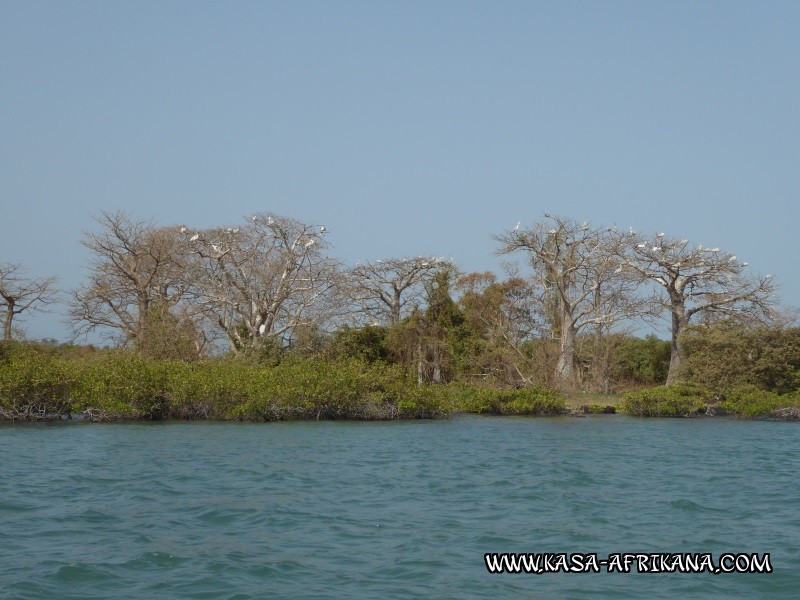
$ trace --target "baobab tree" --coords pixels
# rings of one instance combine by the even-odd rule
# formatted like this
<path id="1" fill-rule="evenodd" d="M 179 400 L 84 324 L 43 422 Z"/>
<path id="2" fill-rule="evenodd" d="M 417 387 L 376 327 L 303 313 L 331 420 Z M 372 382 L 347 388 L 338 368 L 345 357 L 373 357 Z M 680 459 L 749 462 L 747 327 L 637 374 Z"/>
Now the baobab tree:
<path id="1" fill-rule="evenodd" d="M 423 299 L 425 292 L 425 283 L 432 280 L 436 272 L 444 268 L 450 268 L 453 263 L 443 258 L 418 256 L 414 258 L 381 259 L 357 265 L 348 271 L 348 295 L 360 313 L 366 316 L 374 324 L 396 325 L 404 315 L 404 308 L 416 305 Z"/>
<path id="2" fill-rule="evenodd" d="M 12 326 L 14 318 L 25 313 L 31 313 L 44 311 L 48 305 L 56 301 L 57 291 L 55 287 L 56 277 L 35 278 L 28 275 L 24 267 L 20 264 L 9 264 L 0 265 L 0 308 L 3 312 L 3 340 L 10 340 L 12 336 Z"/>
<path id="3" fill-rule="evenodd" d="M 760 276 L 749 271 L 747 262 L 740 261 L 737 256 L 719 249 L 691 245 L 687 239 L 674 239 L 660 232 L 651 237 L 640 236 L 632 229 L 628 232 L 626 245 L 620 247 L 620 256 L 629 270 L 658 285 L 662 293 L 653 296 L 653 304 L 671 317 L 671 356 L 667 384 L 675 383 L 680 378 L 680 367 L 683 356 L 680 336 L 694 316 L 721 317 L 770 321 L 775 315 L 776 298 L 772 275 Z"/>
<path id="4" fill-rule="evenodd" d="M 531 282 L 540 292 L 539 301 L 540 309 L 551 324 L 552 335 L 559 340 L 558 358 L 554 374 L 557 382 L 568 387 L 578 382 L 574 367 L 577 335 L 581 330 L 592 325 L 610 326 L 636 312 L 629 292 L 632 287 L 615 253 L 621 238 L 614 228 L 593 227 L 587 222 L 580 224 L 569 219 L 545 214 L 545 220 L 523 228 L 520 223 L 510 231 L 492 237 L 501 244 L 498 254 L 525 253 L 533 270 Z"/>
<path id="5" fill-rule="evenodd" d="M 312 319 L 324 319 L 323 312 L 335 296 L 334 289 L 338 281 L 338 264 L 324 254 L 326 229 L 269 213 L 253 215 L 241 226 L 198 230 L 182 227 L 180 231 L 189 254 L 185 278 L 192 297 L 205 315 L 223 333 L 231 351 L 238 353 L 248 348 L 258 348 L 268 341 L 289 342 L 296 329 L 309 324 Z"/>
<path id="6" fill-rule="evenodd" d="M 138 347 L 146 347 L 151 313 L 172 309 L 185 295 L 181 285 L 182 261 L 182 247 L 174 228 L 157 228 L 151 220 L 136 220 L 123 212 L 103 212 L 94 219 L 101 227 L 101 231 L 86 231 L 81 242 L 92 254 L 88 282 L 73 292 L 69 313 L 77 334 L 85 334 L 99 328 L 104 331 L 116 332 L 123 342 L 131 342 Z"/>

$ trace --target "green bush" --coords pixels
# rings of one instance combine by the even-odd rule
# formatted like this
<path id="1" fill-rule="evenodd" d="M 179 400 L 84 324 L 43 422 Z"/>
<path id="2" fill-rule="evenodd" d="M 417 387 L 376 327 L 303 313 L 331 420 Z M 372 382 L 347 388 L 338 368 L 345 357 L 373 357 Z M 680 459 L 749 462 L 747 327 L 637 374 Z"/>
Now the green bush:
<path id="1" fill-rule="evenodd" d="M 0 417 L 12 420 L 28 420 L 65 415 L 71 412 L 69 393 L 72 383 L 73 374 L 66 364 L 57 357 L 55 352 L 38 350 L 20 343 L 2 342 L 0 346 Z"/>
<path id="2" fill-rule="evenodd" d="M 452 412 L 461 412 L 506 415 L 547 415 L 560 414 L 566 411 L 566 401 L 556 390 L 538 386 L 517 389 L 509 388 L 493 388 L 460 384 L 451 384 L 445 388 L 449 398 L 449 406 Z"/>
<path id="3" fill-rule="evenodd" d="M 668 386 L 664 386 L 626 393 L 621 404 L 621 411 L 636 416 L 661 417 L 687 417 L 705 411 L 705 404 L 713 400 L 713 394 L 707 389 L 695 384 L 679 384 Z"/>
<path id="4" fill-rule="evenodd" d="M 152 419 L 162 419 L 170 416 L 168 392 L 168 367 L 171 363 L 148 360 L 128 351 L 102 351 L 81 361 L 70 362 L 74 377 L 70 392 L 71 403 L 74 411 L 82 411 L 104 420 L 110 418 Z"/>
<path id="5" fill-rule="evenodd" d="M 644 338 L 624 337 L 614 350 L 612 358 L 613 365 L 611 376 L 618 381 L 630 381 L 645 384 L 652 384 L 663 383 L 666 379 L 670 364 L 671 342 L 667 340 L 662 340 L 653 334 L 649 334 Z"/>
<path id="6" fill-rule="evenodd" d="M 356 359 L 325 361 L 288 357 L 274 366 L 264 366 L 245 357 L 189 362 L 148 359 L 126 350 L 107 350 L 87 352 L 68 352 L 22 344 L 0 345 L 0 409 L 6 418 L 29 419 L 80 412 L 92 420 L 131 419 L 206 419 L 268 421 L 288 419 L 360 419 L 437 418 L 456 412 L 507 414 L 556 414 L 564 411 L 564 400 L 555 392 L 546 388 L 504 389 L 458 384 L 420 386 L 398 365 L 388 365 L 380 361 L 369 363 Z"/>
<path id="7" fill-rule="evenodd" d="M 780 395 L 774 392 L 762 390 L 755 386 L 742 386 L 731 391 L 720 405 L 729 412 L 738 416 L 753 418 L 761 417 L 780 409 L 789 408 L 800 408 L 800 399 L 797 394 Z"/>
<path id="8" fill-rule="evenodd" d="M 681 339 L 686 354 L 681 374 L 686 378 L 724 393 L 744 386 L 753 385 L 760 389 L 772 391 L 782 394 L 800 390 L 800 328 L 752 328 L 740 323 L 723 321 L 712 325 L 698 325 L 688 328 Z"/>

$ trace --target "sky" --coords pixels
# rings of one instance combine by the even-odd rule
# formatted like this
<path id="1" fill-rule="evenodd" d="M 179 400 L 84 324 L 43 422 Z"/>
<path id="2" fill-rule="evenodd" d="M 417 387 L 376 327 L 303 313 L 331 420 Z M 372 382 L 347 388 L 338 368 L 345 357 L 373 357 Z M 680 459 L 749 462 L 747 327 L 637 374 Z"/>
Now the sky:
<path id="1" fill-rule="evenodd" d="M 415 255 L 451 256 L 463 271 L 503 270 L 491 236 L 540 219 L 544 212 L 647 232 L 660 231 L 735 253 L 757 272 L 775 274 L 784 306 L 800 306 L 800 280 L 795 278 L 800 201 L 800 2 L 718 1 L 368 1 L 214 2 L 165 0 L 136 2 L 0 0 L 0 263 L 23 263 L 32 276 L 57 275 L 65 293 L 84 282 L 90 255 L 79 243 L 84 231 L 98 229 L 91 215 L 118 209 L 162 225 L 225 226 L 240 223 L 252 212 L 271 212 L 328 227 L 333 256 L 351 265 L 360 260 Z M 31 338 L 70 339 L 71 330 L 61 306 L 22 322 Z"/>

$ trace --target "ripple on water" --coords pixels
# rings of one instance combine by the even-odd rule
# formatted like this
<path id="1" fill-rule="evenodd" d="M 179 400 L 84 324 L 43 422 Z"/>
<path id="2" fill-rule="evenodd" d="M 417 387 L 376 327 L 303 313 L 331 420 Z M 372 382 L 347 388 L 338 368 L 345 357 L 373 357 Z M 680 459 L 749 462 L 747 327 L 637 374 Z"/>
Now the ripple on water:
<path id="1" fill-rule="evenodd" d="M 354 598 L 549 598 L 793 597 L 800 586 L 800 528 L 793 492 L 800 459 L 800 439 L 794 427 L 743 422 L 606 419 L 515 419 L 466 417 L 443 422 L 361 423 L 289 423 L 261 425 L 202 423 L 62 427 L 46 431 L 7 427 L 0 438 L 0 451 L 24 452 L 28 460 L 7 462 L 0 483 L 0 562 L 3 566 L 3 593 L 10 598 L 250 598 L 277 597 Z M 644 550 L 656 552 L 770 552 L 775 570 L 771 575 L 579 575 L 501 576 L 486 573 L 483 552 L 632 552 Z M 80 458 L 54 462 L 52 456 Z M 782 460 L 771 457 L 780 447 Z"/>

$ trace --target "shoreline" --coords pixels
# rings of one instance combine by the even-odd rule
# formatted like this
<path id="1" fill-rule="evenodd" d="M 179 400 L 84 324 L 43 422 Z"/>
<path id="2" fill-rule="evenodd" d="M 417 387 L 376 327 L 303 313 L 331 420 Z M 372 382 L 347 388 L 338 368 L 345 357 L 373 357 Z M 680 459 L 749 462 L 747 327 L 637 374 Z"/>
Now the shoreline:
<path id="1" fill-rule="evenodd" d="M 494 418 L 512 417 L 517 418 L 546 418 L 627 417 L 645 419 L 681 419 L 694 420 L 701 419 L 774 422 L 800 422 L 800 410 L 792 408 L 780 409 L 766 415 L 752 417 L 733 414 L 709 404 L 706 411 L 683 415 L 637 415 L 617 410 L 609 405 L 605 411 L 588 410 L 587 406 L 550 413 L 528 414 L 501 414 L 486 412 L 457 412 L 433 417 L 355 418 L 281 418 L 270 420 L 228 419 L 211 417 L 205 418 L 139 418 L 122 415 L 105 415 L 99 418 L 89 412 L 82 412 L 39 415 L 16 419 L 0 417 L 0 425 L 43 424 L 94 424 L 147 423 L 156 424 L 201 422 L 222 423 L 248 423 L 311 422 L 330 421 L 361 423 L 383 423 L 405 421 L 441 421 L 467 416 Z"/>

